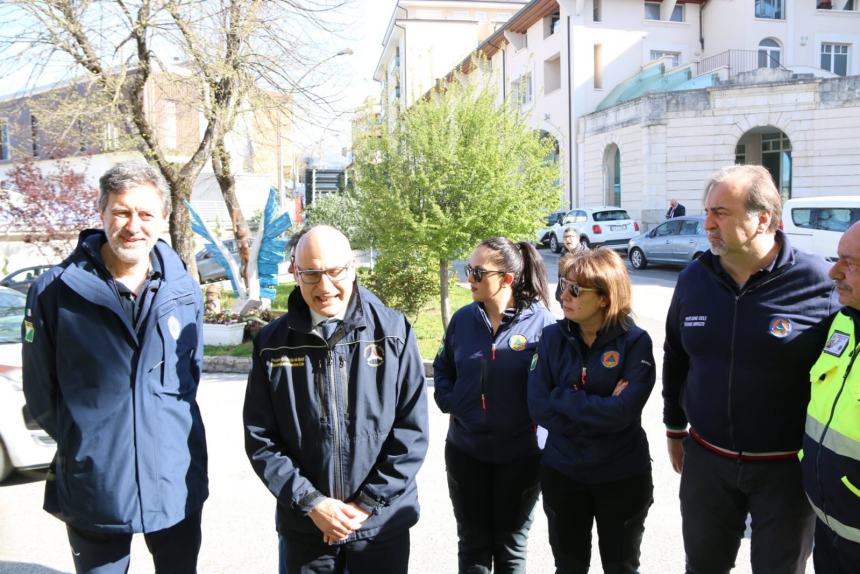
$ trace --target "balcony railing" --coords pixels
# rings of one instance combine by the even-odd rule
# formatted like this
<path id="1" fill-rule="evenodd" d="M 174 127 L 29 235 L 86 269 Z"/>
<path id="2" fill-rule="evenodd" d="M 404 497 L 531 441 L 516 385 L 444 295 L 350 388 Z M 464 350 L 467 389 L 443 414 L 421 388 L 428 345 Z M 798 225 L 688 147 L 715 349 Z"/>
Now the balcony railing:
<path id="1" fill-rule="evenodd" d="M 722 68 L 726 68 L 730 78 L 742 73 L 762 68 L 768 68 L 786 70 L 777 58 L 773 57 L 770 51 L 762 50 L 728 50 L 721 53 L 703 59 L 697 63 L 697 76 Z"/>

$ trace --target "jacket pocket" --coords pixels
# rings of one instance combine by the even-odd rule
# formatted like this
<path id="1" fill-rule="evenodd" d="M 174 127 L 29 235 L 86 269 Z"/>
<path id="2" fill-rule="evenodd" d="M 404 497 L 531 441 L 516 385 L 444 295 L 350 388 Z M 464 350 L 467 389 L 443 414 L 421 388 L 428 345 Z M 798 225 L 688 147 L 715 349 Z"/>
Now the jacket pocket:
<path id="1" fill-rule="evenodd" d="M 187 298 L 159 310 L 159 316 L 157 322 L 157 328 L 161 342 L 162 354 L 161 361 L 150 367 L 151 372 L 160 368 L 160 378 L 163 390 L 169 392 L 184 393 L 189 391 L 195 387 L 196 381 L 195 375 L 191 364 L 196 360 L 193 356 L 198 344 L 198 334 L 196 320 L 196 311 L 193 298 Z"/>

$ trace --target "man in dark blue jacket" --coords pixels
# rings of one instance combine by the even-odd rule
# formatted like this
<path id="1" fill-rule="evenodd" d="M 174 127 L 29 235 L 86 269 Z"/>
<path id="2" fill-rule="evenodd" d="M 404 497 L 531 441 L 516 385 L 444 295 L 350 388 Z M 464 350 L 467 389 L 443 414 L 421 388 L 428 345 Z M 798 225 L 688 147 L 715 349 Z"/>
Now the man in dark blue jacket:
<path id="1" fill-rule="evenodd" d="M 752 517 L 752 567 L 754 572 L 802 573 L 811 550 L 814 516 L 801 487 L 800 467 L 797 458 L 804 432 L 805 408 L 809 398 L 808 372 L 824 342 L 827 328 L 822 324 L 836 306 L 825 260 L 794 250 L 779 229 L 782 201 L 769 173 L 761 166 L 732 166 L 713 176 L 706 189 L 705 226 L 712 249 L 688 266 L 679 277 L 667 318 L 663 378 L 664 416 L 672 465 L 681 475 L 680 495 L 688 573 L 727 573 L 733 567 L 748 512 Z"/>
<path id="2" fill-rule="evenodd" d="M 358 286 L 349 241 L 338 231 L 325 225 L 311 228 L 296 246 L 294 268 L 298 286 L 288 298 L 288 313 L 264 328 L 256 338 L 244 406 L 245 448 L 254 469 L 277 500 L 277 525 L 280 542 L 280 573 L 304 572 L 399 573 L 408 571 L 409 528 L 417 522 L 419 512 L 415 478 L 428 446 L 428 425 L 423 367 L 413 330 L 403 315 L 384 306 L 372 293 Z"/>
<path id="3" fill-rule="evenodd" d="M 39 277 L 29 291 L 23 334 L 23 381 L 28 407 L 36 420 L 57 441 L 57 452 L 47 479 L 44 509 L 66 522 L 76 571 L 105 574 L 127 572 L 132 533 L 143 532 L 158 572 L 194 573 L 201 540 L 201 510 L 208 493 L 205 433 L 196 398 L 202 362 L 202 303 L 200 290 L 175 252 L 158 239 L 170 210 L 169 188 L 159 172 L 146 164 L 126 163 L 117 165 L 101 176 L 99 204 L 104 230 L 83 230 L 77 248 L 63 263 Z"/>

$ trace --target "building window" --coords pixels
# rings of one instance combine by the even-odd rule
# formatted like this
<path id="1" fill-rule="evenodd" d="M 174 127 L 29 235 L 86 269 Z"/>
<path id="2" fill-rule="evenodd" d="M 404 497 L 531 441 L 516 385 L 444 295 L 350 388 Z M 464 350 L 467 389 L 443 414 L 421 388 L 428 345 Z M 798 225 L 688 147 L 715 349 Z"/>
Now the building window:
<path id="1" fill-rule="evenodd" d="M 680 61 L 681 53 L 676 51 L 654 50 L 650 50 L 650 60 L 653 61 L 658 60 L 665 57 L 671 57 L 671 63 L 672 67 L 676 67 L 680 65 Z"/>
<path id="2" fill-rule="evenodd" d="M 38 120 L 36 116 L 31 113 L 30 116 L 31 140 L 32 150 L 32 156 L 35 158 L 39 157 L 38 126 Z"/>
<path id="3" fill-rule="evenodd" d="M 660 10 L 661 6 L 659 3 L 649 2 L 645 2 L 644 7 L 646 20 L 660 20 Z"/>
<path id="4" fill-rule="evenodd" d="M 602 44 L 594 44 L 594 71 L 593 75 L 594 79 L 594 89 L 602 89 Z"/>
<path id="5" fill-rule="evenodd" d="M 533 93 L 532 76 L 531 72 L 527 72 L 511 83 L 511 95 L 515 103 L 520 107 L 532 103 Z"/>
<path id="6" fill-rule="evenodd" d="M 670 21 L 679 22 L 684 22 L 684 4 L 677 4 L 674 8 L 670 17 Z"/>
<path id="7" fill-rule="evenodd" d="M 604 200 L 606 205 L 621 207 L 621 171 L 620 150 L 616 144 L 611 144 L 604 150 L 603 165 L 604 189 Z"/>
<path id="8" fill-rule="evenodd" d="M 10 160 L 11 158 L 10 137 L 8 124 L 4 121 L 0 121 L 0 161 Z"/>
<path id="9" fill-rule="evenodd" d="M 177 150 L 177 124 L 178 120 L 177 111 L 177 106 L 176 102 L 169 101 L 165 101 L 163 109 L 164 110 L 162 130 L 163 128 L 163 145 L 166 150 Z"/>
<path id="10" fill-rule="evenodd" d="M 557 55 L 552 58 L 544 62 L 544 89 L 545 93 L 550 93 L 560 88 L 561 86 L 561 73 L 560 56 Z"/>
<path id="11" fill-rule="evenodd" d="M 780 45 L 775 39 L 767 38 L 760 42 L 758 50 L 758 68 L 779 68 L 781 64 L 781 50 Z"/>
<path id="12" fill-rule="evenodd" d="M 821 68 L 832 72 L 841 76 L 846 76 L 848 68 L 848 45 L 844 44 L 822 43 L 821 48 Z"/>
<path id="13" fill-rule="evenodd" d="M 115 124 L 109 120 L 104 126 L 102 150 L 105 151 L 112 151 L 118 149 L 118 131 Z"/>
<path id="14" fill-rule="evenodd" d="M 544 38 L 548 38 L 550 36 L 556 34 L 560 30 L 561 22 L 559 13 L 555 13 L 545 18 L 544 22 Z"/>
<path id="15" fill-rule="evenodd" d="M 737 144 L 735 151 L 735 165 L 746 165 L 746 144 Z"/>
<path id="16" fill-rule="evenodd" d="M 602 22 L 602 0 L 593 0 L 593 22 Z"/>
<path id="17" fill-rule="evenodd" d="M 786 18 L 784 8 L 785 0 L 755 0 L 755 18 L 777 19 L 781 20 Z"/>

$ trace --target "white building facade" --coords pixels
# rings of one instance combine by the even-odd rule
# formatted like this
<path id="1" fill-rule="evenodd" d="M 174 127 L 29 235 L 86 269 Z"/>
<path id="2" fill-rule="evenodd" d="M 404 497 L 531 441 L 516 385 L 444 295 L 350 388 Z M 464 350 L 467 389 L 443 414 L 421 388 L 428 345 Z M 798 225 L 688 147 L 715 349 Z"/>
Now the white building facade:
<path id="1" fill-rule="evenodd" d="M 720 167 L 737 162 L 765 164 L 786 197 L 860 193 L 858 131 L 860 116 L 856 76 L 860 75 L 860 2 L 851 0 L 533 0 L 484 41 L 475 50 L 490 58 L 499 99 L 515 102 L 533 127 L 554 136 L 558 140 L 562 204 L 571 206 L 620 205 L 647 224 L 659 221 L 671 197 L 676 197 L 694 213 L 701 210 L 702 193 L 707 176 Z M 486 68 L 472 67 L 469 75 L 488 73 Z"/>

